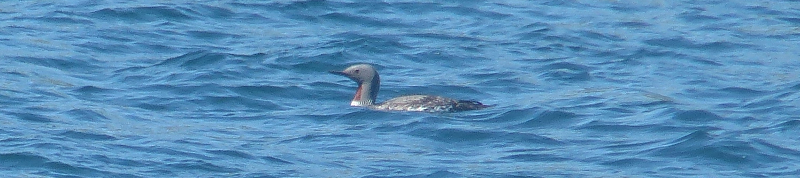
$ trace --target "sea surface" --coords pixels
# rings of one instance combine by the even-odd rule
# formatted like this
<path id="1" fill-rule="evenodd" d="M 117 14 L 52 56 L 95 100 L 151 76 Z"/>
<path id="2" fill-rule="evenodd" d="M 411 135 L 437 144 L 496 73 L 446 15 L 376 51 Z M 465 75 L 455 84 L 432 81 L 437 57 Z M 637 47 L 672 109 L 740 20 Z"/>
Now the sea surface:
<path id="1" fill-rule="evenodd" d="M 794 177 L 800 174 L 800 2 L 794 0 L 711 0 L 689 1 L 643 0 L 549 0 L 349 1 L 345 0 L 219 1 L 119 1 L 115 0 L 47 1 L 0 1 L 0 174 L 4 177 L 477 177 Z M 488 109 L 451 113 L 387 112 L 349 106 L 357 85 L 347 78 L 326 73 L 360 63 L 375 64 L 382 78 L 378 102 L 408 94 L 431 94 L 492 104 Z"/>

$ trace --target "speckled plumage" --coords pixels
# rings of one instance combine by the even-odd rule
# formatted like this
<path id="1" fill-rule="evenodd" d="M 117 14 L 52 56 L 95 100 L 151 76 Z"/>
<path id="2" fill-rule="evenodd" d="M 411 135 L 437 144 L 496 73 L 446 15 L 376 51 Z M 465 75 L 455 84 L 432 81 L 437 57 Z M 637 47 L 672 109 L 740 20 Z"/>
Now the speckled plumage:
<path id="1" fill-rule="evenodd" d="M 397 97 L 379 104 L 372 106 L 372 108 L 383 110 L 410 111 L 439 112 L 445 112 L 462 111 L 480 109 L 488 107 L 476 101 L 458 100 L 438 96 L 426 95 L 411 95 L 409 96 L 405 96 Z"/>
<path id="2" fill-rule="evenodd" d="M 345 76 L 358 83 L 358 87 L 356 94 L 351 102 L 351 106 L 355 106 L 366 107 L 379 110 L 408 111 L 439 112 L 450 112 L 472 110 L 486 108 L 488 106 L 476 101 L 462 100 L 457 100 L 439 96 L 427 95 L 415 95 L 403 96 L 391 99 L 385 102 L 377 104 L 375 102 L 380 85 L 380 78 L 376 70 L 371 65 L 365 64 L 357 64 L 349 67 L 343 71 L 330 71 L 334 74 Z"/>

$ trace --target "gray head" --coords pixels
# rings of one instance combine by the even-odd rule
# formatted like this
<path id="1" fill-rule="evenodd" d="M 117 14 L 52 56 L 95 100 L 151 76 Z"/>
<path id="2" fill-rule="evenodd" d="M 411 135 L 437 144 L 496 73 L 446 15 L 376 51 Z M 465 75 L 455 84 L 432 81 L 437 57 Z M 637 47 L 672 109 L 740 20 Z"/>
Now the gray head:
<path id="1" fill-rule="evenodd" d="M 354 98 L 350 105 L 354 106 L 367 106 L 374 105 L 377 94 L 379 89 L 380 81 L 379 75 L 374 67 L 368 64 L 358 64 L 349 67 L 342 71 L 329 71 L 331 73 L 344 76 L 349 78 L 354 81 L 359 85 Z"/>
<path id="2" fill-rule="evenodd" d="M 370 82 L 374 80 L 376 78 L 378 78 L 378 74 L 374 67 L 368 64 L 358 64 L 349 67 L 342 71 L 330 71 L 330 73 L 345 76 L 358 83 L 359 84 L 361 84 L 365 82 Z"/>

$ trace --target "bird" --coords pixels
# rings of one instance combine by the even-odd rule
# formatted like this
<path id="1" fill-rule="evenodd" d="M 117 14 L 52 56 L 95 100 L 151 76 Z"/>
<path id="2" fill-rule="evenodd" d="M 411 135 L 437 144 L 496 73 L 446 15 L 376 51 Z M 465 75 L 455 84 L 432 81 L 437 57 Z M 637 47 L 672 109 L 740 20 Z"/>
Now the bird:
<path id="1" fill-rule="evenodd" d="M 431 112 L 455 112 L 482 109 L 491 106 L 485 105 L 477 101 L 469 100 L 459 100 L 433 95 L 410 95 L 397 97 L 377 104 L 376 100 L 380 86 L 380 78 L 376 69 L 371 64 L 356 64 L 346 68 L 342 71 L 329 71 L 330 73 L 347 77 L 357 83 L 358 85 L 355 95 L 350 104 L 351 106 L 362 107 L 366 107 L 371 109 L 389 111 L 408 111 Z"/>

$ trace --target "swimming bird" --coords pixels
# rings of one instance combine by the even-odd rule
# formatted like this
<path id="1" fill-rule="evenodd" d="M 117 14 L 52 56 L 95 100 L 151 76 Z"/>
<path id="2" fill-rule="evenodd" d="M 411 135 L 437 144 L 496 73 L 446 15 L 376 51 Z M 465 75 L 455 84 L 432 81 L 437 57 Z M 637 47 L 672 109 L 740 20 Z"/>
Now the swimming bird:
<path id="1" fill-rule="evenodd" d="M 477 101 L 465 100 L 458 100 L 439 96 L 427 95 L 411 95 L 394 98 L 378 104 L 375 103 L 380 85 L 380 78 L 376 70 L 372 65 L 366 64 L 357 64 L 349 67 L 342 71 L 329 71 L 331 73 L 347 77 L 359 84 L 354 97 L 351 102 L 351 106 L 366 107 L 378 110 L 407 111 L 440 112 L 451 112 L 473 110 L 489 107 Z"/>

